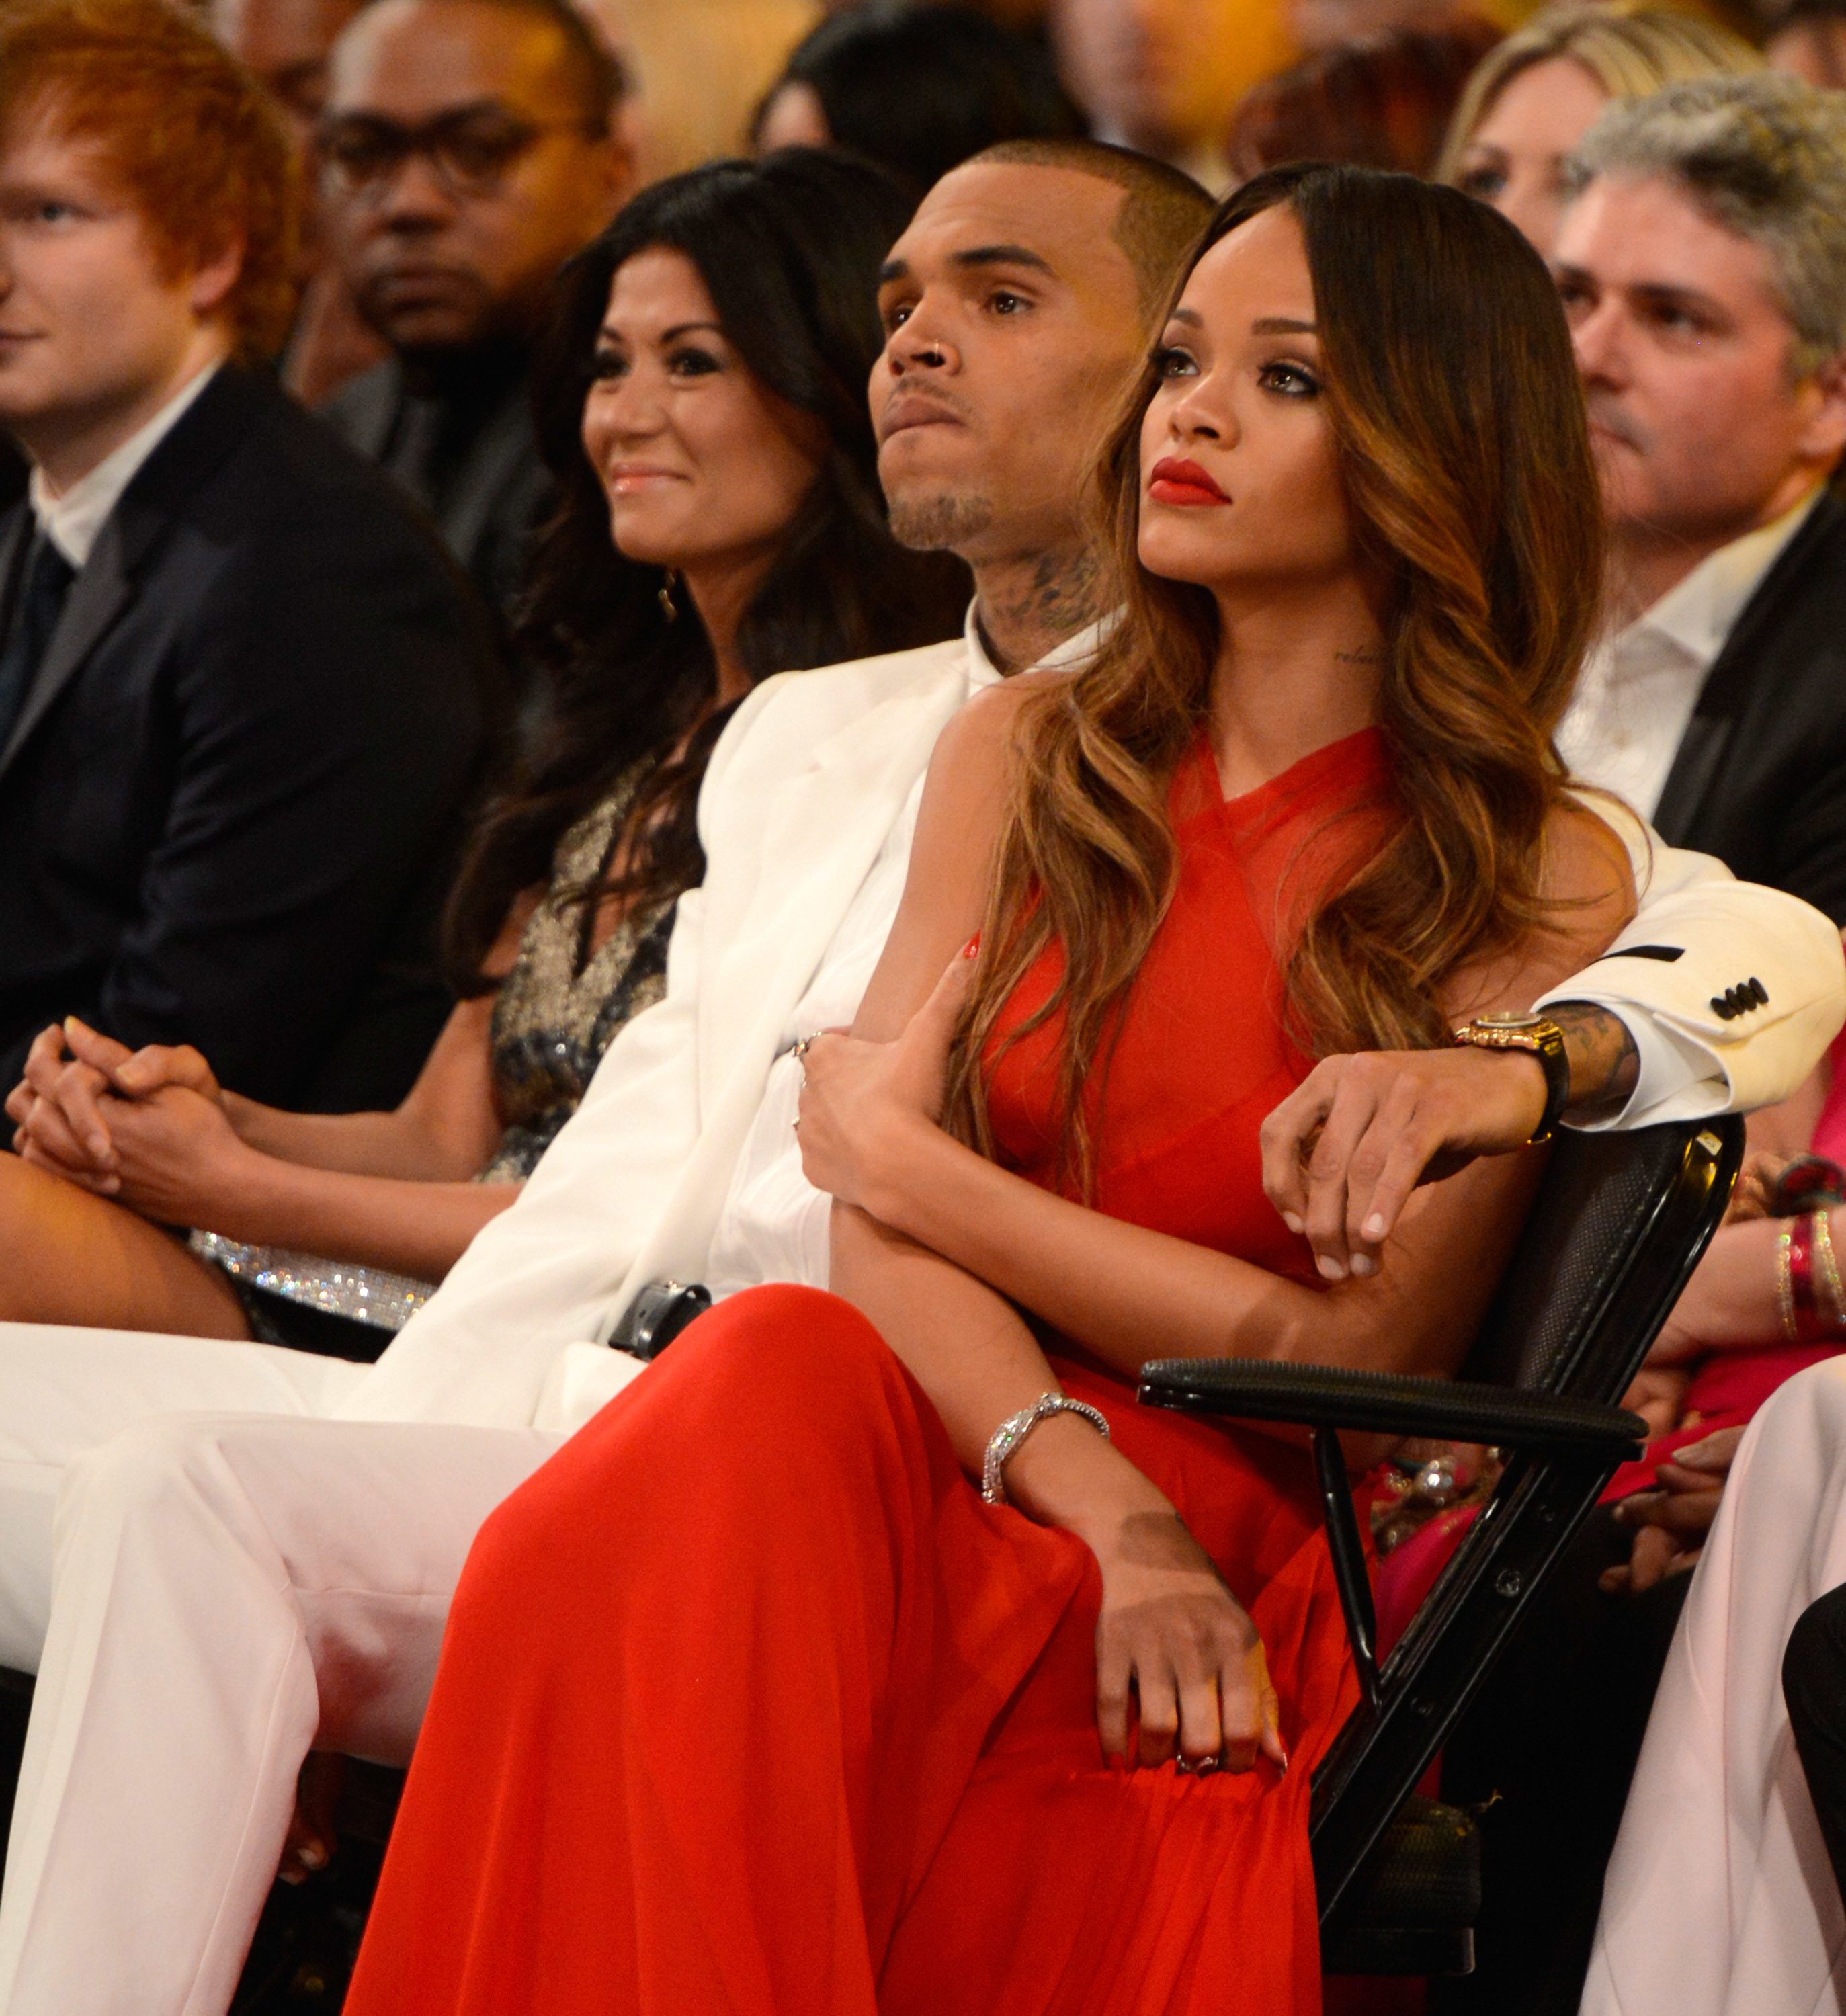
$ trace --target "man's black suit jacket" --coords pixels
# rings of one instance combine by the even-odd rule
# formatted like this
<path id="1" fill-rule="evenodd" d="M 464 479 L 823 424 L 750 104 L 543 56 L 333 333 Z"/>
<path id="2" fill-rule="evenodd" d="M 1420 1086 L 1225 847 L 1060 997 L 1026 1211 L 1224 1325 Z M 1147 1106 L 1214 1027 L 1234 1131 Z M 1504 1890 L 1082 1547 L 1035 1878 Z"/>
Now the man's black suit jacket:
<path id="1" fill-rule="evenodd" d="M 382 478 L 263 376 L 225 366 L 149 458 L 103 527 L 0 758 L 0 1085 L 11 1088 L 33 1036 L 72 1011 L 127 1043 L 192 1042 L 231 1087 L 269 1102 L 340 1110 L 392 1104 L 412 1081 L 447 1011 L 430 949 L 430 920 L 452 862 L 457 823 L 483 752 L 497 686 L 486 617 L 464 578 Z M 32 526 L 23 503 L 0 518 L 0 594 L 14 592 Z"/>
<path id="2" fill-rule="evenodd" d="M 1717 855 L 1740 877 L 1779 887 L 1808 901 L 1846 926 L 1846 509 L 1832 493 L 1823 495 L 1747 603 L 1707 676 L 1664 788 L 1653 823 L 1668 843 Z"/>
<path id="3" fill-rule="evenodd" d="M 523 587 L 535 529 L 550 507 L 555 492 L 536 442 L 529 383 L 523 370 L 508 376 L 503 359 L 498 370 L 480 373 L 485 383 L 470 386 L 470 398 L 447 398 L 431 466 L 398 473 L 420 504 L 428 509 L 451 553 L 466 569 L 486 602 L 510 623 Z M 394 358 L 376 366 L 340 390 L 319 409 L 322 416 L 351 447 L 370 461 L 387 466 L 409 397 L 402 366 Z"/>

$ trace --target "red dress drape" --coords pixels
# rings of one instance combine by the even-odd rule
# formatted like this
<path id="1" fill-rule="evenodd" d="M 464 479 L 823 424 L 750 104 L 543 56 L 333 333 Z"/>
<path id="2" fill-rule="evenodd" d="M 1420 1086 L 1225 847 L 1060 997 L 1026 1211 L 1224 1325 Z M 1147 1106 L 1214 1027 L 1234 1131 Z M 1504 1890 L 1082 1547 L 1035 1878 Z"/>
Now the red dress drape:
<path id="1" fill-rule="evenodd" d="M 1129 1381 L 1064 1349 L 1053 1361 L 1067 1388 L 1106 1413 L 1121 1449 L 1171 1496 L 1264 1636 L 1294 1768 L 1200 1778 L 1107 1765 L 1095 1727 L 1093 1643 L 1100 1579 L 1081 1543 L 979 1499 L 927 1398 L 863 1317 L 834 1296 L 775 1286 L 733 1297 L 702 1319 L 493 1515 L 470 1555 L 347 2008 L 350 2016 L 1311 2016 L 1320 2003 L 1315 1895 L 1305 1832 L 1309 1773 L 1356 1694 L 1306 1456 L 1285 1444 L 1136 1406 Z M 1369 733 L 1324 749 L 1258 792 L 1226 805 L 1204 753 L 1175 785 L 1182 879 L 1123 1020 L 1094 1116 L 1100 1208 L 1311 1281 L 1311 1261 L 1261 1194 L 1257 1128 L 1305 1067 L 1283 1038 L 1273 941 L 1296 892 L 1348 855 L 1384 786 L 1380 745 Z M 1054 1182 L 1049 1027 L 999 1053 L 991 1105 L 1006 1157 L 1036 1181 Z M 1009 1006 L 1015 1027 L 1054 980 L 1050 955 Z"/>

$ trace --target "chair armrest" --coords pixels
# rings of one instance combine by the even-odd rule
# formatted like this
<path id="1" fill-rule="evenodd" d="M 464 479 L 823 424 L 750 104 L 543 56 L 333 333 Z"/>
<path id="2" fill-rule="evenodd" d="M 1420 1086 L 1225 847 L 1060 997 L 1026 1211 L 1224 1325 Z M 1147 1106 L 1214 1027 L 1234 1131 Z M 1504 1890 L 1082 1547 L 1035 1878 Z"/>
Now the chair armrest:
<path id="1" fill-rule="evenodd" d="M 1493 1445 L 1507 1448 L 1620 1460 L 1638 1456 L 1649 1432 L 1643 1418 L 1620 1407 L 1480 1383 L 1369 1373 L 1324 1366 L 1236 1359 L 1172 1359 L 1150 1362 L 1141 1368 L 1139 1398 L 1143 1404 L 1193 1413 Z"/>

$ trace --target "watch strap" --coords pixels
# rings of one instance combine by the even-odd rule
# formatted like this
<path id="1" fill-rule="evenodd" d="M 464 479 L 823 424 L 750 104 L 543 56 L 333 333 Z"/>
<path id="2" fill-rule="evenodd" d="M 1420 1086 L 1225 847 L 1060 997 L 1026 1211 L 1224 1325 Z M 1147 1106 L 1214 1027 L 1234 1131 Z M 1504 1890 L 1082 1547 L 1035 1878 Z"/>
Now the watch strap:
<path id="1" fill-rule="evenodd" d="M 1536 1057 L 1545 1073 L 1547 1089 L 1546 1101 L 1538 1123 L 1528 1139 L 1528 1146 L 1550 1140 L 1569 1103 L 1571 1074 L 1564 1031 L 1554 1023 L 1538 1017 L 1511 1024 L 1477 1021 L 1455 1029 L 1453 1036 L 1457 1045 L 1502 1051 L 1518 1051 Z"/>

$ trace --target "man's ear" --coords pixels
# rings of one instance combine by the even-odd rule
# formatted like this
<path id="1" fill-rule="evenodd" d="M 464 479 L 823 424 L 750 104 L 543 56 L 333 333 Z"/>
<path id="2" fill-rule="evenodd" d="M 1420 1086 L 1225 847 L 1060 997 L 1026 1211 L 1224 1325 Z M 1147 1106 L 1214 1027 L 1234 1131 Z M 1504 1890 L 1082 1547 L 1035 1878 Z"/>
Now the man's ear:
<path id="1" fill-rule="evenodd" d="M 202 321 L 219 314 L 242 272 L 246 247 L 240 235 L 229 241 L 225 248 L 193 274 L 188 288 L 189 304 Z"/>
<path id="2" fill-rule="evenodd" d="M 613 113 L 609 135 L 597 148 L 599 165 L 594 207 L 597 214 L 594 229 L 598 231 L 611 221 L 635 191 L 637 178 L 637 128 L 627 99 L 623 100 Z"/>
<path id="3" fill-rule="evenodd" d="M 1837 461 L 1846 448 L 1846 351 L 1823 363 L 1809 380 L 1810 409 L 1797 446 L 1805 457 L 1830 464 Z"/>

